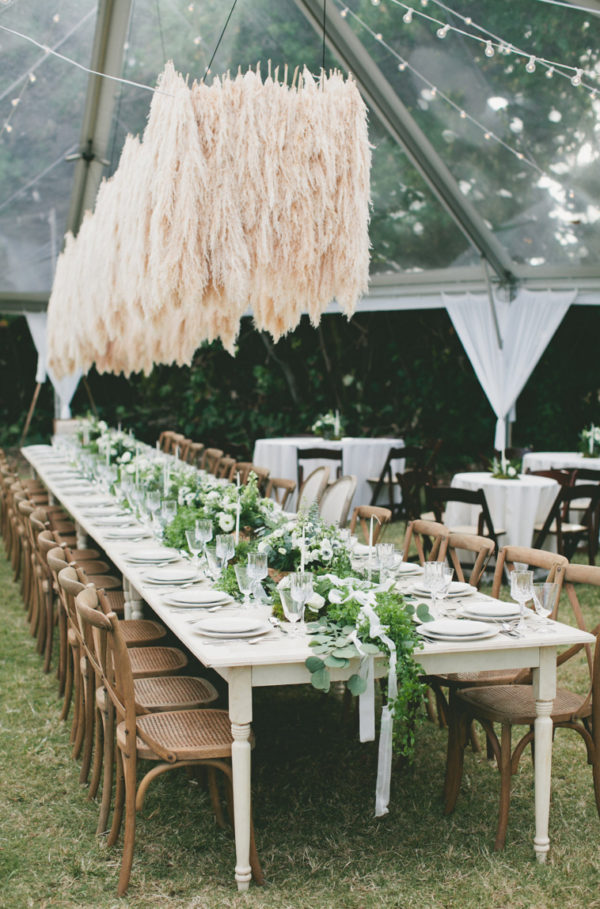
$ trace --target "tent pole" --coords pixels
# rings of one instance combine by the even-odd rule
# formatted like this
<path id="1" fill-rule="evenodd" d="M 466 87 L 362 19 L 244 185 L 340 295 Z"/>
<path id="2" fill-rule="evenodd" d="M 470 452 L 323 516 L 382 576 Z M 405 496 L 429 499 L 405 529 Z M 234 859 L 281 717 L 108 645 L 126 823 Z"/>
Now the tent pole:
<path id="1" fill-rule="evenodd" d="M 82 376 L 82 380 L 89 400 L 90 406 L 95 417 L 98 418 L 98 412 L 86 376 Z"/>
<path id="2" fill-rule="evenodd" d="M 20 442 L 20 447 L 23 446 L 28 433 L 35 408 L 41 388 L 41 383 L 38 382 L 35 388 L 23 431 Z"/>
<path id="3" fill-rule="evenodd" d="M 500 330 L 498 318 L 489 275 L 487 260 L 482 255 L 482 261 L 486 282 L 487 292 L 492 314 L 499 350 L 503 350 L 503 342 Z"/>

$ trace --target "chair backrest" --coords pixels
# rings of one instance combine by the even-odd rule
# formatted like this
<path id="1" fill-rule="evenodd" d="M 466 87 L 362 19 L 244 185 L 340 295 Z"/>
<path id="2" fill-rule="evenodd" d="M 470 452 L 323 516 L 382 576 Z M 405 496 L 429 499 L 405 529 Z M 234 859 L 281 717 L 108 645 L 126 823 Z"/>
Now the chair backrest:
<path id="1" fill-rule="evenodd" d="M 230 479 L 234 481 L 238 472 L 240 476 L 240 483 L 246 485 L 249 477 L 251 473 L 255 474 L 258 479 L 258 486 L 260 491 L 264 493 L 270 472 L 269 468 L 262 467 L 251 462 L 236 462 L 231 471 Z"/>
<path id="2" fill-rule="evenodd" d="M 224 451 L 216 448 L 205 448 L 202 456 L 200 465 L 202 469 L 206 470 L 208 472 L 216 475 L 220 459 L 224 456 Z"/>
<path id="3" fill-rule="evenodd" d="M 353 475 L 347 475 L 337 480 L 325 489 L 319 503 L 319 512 L 322 519 L 326 524 L 342 527 L 346 525 L 349 509 L 357 487 L 357 477 Z"/>
<path id="4" fill-rule="evenodd" d="M 526 564 L 532 569 L 544 570 L 548 572 L 546 579 L 549 582 L 556 582 L 559 586 L 558 595 L 554 612 L 552 617 L 555 617 L 558 606 L 558 600 L 563 583 L 568 560 L 559 554 L 535 548 L 506 545 L 500 549 L 497 559 L 492 588 L 492 596 L 497 598 L 500 592 L 505 566 L 511 571 L 515 562 Z"/>
<path id="5" fill-rule="evenodd" d="M 330 469 L 327 465 L 315 468 L 309 475 L 299 489 L 297 511 L 306 510 L 314 503 L 319 502 L 329 481 Z"/>
<path id="6" fill-rule="evenodd" d="M 336 473 L 336 477 L 341 478 L 343 471 L 343 453 L 341 449 L 337 449 L 322 447 L 314 447 L 312 448 L 297 448 L 297 466 L 298 488 L 302 486 L 304 479 L 304 473 L 303 462 L 311 460 L 328 460 L 337 462 Z"/>
<path id="7" fill-rule="evenodd" d="M 588 504 L 582 514 L 578 516 L 578 523 L 584 527 L 589 533 L 590 558 L 595 554 L 597 542 L 592 539 L 592 530 L 597 527 L 597 519 L 600 508 L 600 485 L 593 483 L 560 487 L 555 500 L 550 509 L 542 527 L 535 538 L 534 547 L 539 548 L 543 545 L 555 522 L 555 529 L 557 537 L 557 549 L 570 559 L 577 545 L 577 539 L 572 540 L 569 546 L 564 545 L 562 526 L 567 517 L 569 506 L 574 500 L 589 499 Z"/>
<path id="8" fill-rule="evenodd" d="M 444 508 L 447 502 L 457 502 L 481 508 L 477 525 L 477 534 L 481 536 L 488 536 L 498 545 L 495 529 L 483 488 L 475 490 L 462 489 L 451 486 L 426 486 L 427 505 L 434 513 L 437 522 L 442 522 Z"/>
<path id="9" fill-rule="evenodd" d="M 476 587 L 478 586 L 482 575 L 488 562 L 495 550 L 495 543 L 491 538 L 472 534 L 450 532 L 448 539 L 448 557 L 451 564 L 455 569 L 456 579 L 463 582 L 465 581 L 464 571 L 458 553 L 464 551 L 475 553 L 476 557 L 471 569 L 468 583 Z"/>
<path id="10" fill-rule="evenodd" d="M 380 506 L 364 505 L 356 507 L 353 512 L 350 524 L 350 531 L 353 535 L 355 531 L 357 522 L 360 522 L 365 543 L 369 543 L 370 535 L 370 521 L 371 517 L 378 519 L 373 522 L 373 545 L 377 542 L 384 525 L 390 523 L 392 518 L 392 514 L 391 510 Z"/>
<path id="11" fill-rule="evenodd" d="M 163 430 L 159 435 L 158 441 L 160 450 L 166 453 L 170 452 L 171 437 L 176 434 L 171 430 Z"/>
<path id="12" fill-rule="evenodd" d="M 600 470 L 587 468 L 578 468 L 572 472 L 573 476 L 573 482 L 575 483 L 582 480 L 592 482 L 600 483 Z"/>
<path id="13" fill-rule="evenodd" d="M 393 483 L 393 471 L 392 462 L 398 459 L 402 459 L 406 462 L 415 462 L 411 465 L 410 463 L 405 464 L 405 469 L 419 469 L 424 467 L 427 453 L 423 447 L 412 445 L 403 445 L 405 446 L 390 447 L 377 481 L 374 485 L 370 505 L 375 506 L 379 498 L 383 485 L 387 486 L 389 493 L 390 509 L 394 510 Z"/>
<path id="14" fill-rule="evenodd" d="M 269 478 L 265 493 L 265 497 L 274 499 L 284 510 L 288 501 L 296 488 L 296 481 L 284 478 Z"/>
<path id="15" fill-rule="evenodd" d="M 600 567 L 573 563 L 569 563 L 565 568 L 564 588 L 573 611 L 578 627 L 584 631 L 588 631 L 574 585 L 584 584 L 600 587 Z M 561 665 L 585 647 L 590 675 L 593 670 L 593 660 L 591 646 L 587 645 L 575 645 L 562 652 L 557 659 L 557 665 Z M 600 629 L 600 624 L 597 624 L 591 633 L 597 634 Z"/>
<path id="16" fill-rule="evenodd" d="M 215 473 L 218 478 L 232 479 L 233 474 L 236 466 L 236 462 L 235 458 L 224 456 L 219 459 Z"/>
<path id="17" fill-rule="evenodd" d="M 415 545 L 419 562 L 422 566 L 427 561 L 445 561 L 447 551 L 449 532 L 448 528 L 441 523 L 422 519 L 417 519 L 408 523 L 403 546 L 403 560 L 408 561 L 411 542 Z"/>
<path id="18" fill-rule="evenodd" d="M 192 465 L 196 466 L 200 466 L 201 457 L 205 447 L 203 443 L 199 442 L 191 442 L 188 447 L 186 461 Z"/>

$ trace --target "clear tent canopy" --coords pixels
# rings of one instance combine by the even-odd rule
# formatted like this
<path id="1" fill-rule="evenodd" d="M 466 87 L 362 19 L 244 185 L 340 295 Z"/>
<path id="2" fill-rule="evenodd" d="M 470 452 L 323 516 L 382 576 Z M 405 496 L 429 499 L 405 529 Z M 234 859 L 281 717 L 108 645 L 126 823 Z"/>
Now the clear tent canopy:
<path id="1" fill-rule="evenodd" d="M 85 209 L 92 207 L 100 180 L 115 171 L 126 134 L 143 132 L 155 81 L 168 59 L 193 80 L 256 66 L 288 73 L 304 66 L 317 73 L 322 65 L 352 71 L 369 107 L 369 127 L 372 146 L 371 288 L 362 308 L 441 306 L 441 292 L 505 290 L 509 299 L 519 287 L 576 289 L 576 302 L 600 302 L 600 174 L 598 167 L 600 44 L 600 3 L 596 1 L 522 0 L 518 2 L 414 0 L 239 0 L 233 4 L 212 0 L 0 0 L 0 308 L 5 312 L 44 309 L 52 284 L 54 268 L 66 229 L 77 230 Z M 123 82 L 91 75 L 86 69 L 111 74 Z"/>

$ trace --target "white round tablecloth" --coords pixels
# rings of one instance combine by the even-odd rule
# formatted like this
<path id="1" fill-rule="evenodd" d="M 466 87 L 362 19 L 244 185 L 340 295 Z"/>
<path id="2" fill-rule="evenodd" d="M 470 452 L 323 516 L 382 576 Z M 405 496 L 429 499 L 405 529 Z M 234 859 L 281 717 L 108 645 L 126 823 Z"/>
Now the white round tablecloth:
<path id="1" fill-rule="evenodd" d="M 357 476 L 357 488 L 350 510 L 350 516 L 357 505 L 370 504 L 372 493 L 371 488 L 367 481 L 368 477 L 378 477 L 384 465 L 390 447 L 403 447 L 404 443 L 402 439 L 394 438 L 380 438 L 374 439 L 346 437 L 339 440 L 326 440 L 319 437 L 310 437 L 302 436 L 265 439 L 258 439 L 254 446 L 253 461 L 256 465 L 268 468 L 271 476 L 297 480 L 297 448 L 329 448 L 342 451 L 343 463 L 343 474 Z M 303 462 L 304 478 L 320 464 L 326 464 L 331 467 L 331 476 L 335 473 L 335 462 L 314 460 Z M 393 473 L 404 471 L 404 460 L 398 460 L 393 463 Z M 295 508 L 296 496 L 288 504 L 289 511 Z"/>
<path id="2" fill-rule="evenodd" d="M 451 485 L 456 488 L 475 490 L 482 488 L 485 494 L 495 530 L 504 530 L 505 534 L 499 540 L 500 545 L 509 544 L 523 546 L 531 546 L 535 523 L 545 519 L 558 493 L 559 485 L 556 481 L 549 478 L 526 475 L 521 475 L 518 480 L 495 479 L 488 472 L 468 472 L 456 474 L 453 478 Z M 448 527 L 468 525 L 477 525 L 479 510 L 476 506 L 449 502 L 445 514 L 445 522 Z"/>
<path id="3" fill-rule="evenodd" d="M 562 469 L 587 469 L 600 470 L 600 457 L 586 457 L 580 452 L 532 452 L 524 454 L 522 467 L 523 471 L 530 470 L 535 471 L 539 470 Z"/>

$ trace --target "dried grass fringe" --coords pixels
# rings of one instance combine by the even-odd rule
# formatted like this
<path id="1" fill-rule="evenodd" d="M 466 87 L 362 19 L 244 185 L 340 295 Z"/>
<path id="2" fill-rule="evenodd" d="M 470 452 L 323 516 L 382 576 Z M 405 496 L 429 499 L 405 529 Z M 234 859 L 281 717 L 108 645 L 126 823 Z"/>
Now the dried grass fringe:
<path id="1" fill-rule="evenodd" d="M 48 312 L 49 364 L 59 378 L 79 368 L 87 372 L 94 362 L 100 371 L 121 372 L 150 371 L 155 363 L 189 364 L 200 343 L 217 339 L 233 354 L 242 315 L 251 309 L 257 328 L 270 332 L 275 340 L 296 327 L 304 311 L 316 325 L 328 304 L 336 298 L 348 318 L 367 287 L 369 262 L 370 153 L 365 106 L 351 77 L 345 80 L 338 71 L 315 79 L 306 69 L 291 86 L 270 75 L 263 81 L 258 70 L 215 79 L 212 84 L 188 83 L 168 64 L 159 80 L 142 140 L 127 136 L 116 173 L 99 188 L 94 213 L 86 213 L 76 239 L 69 233 L 57 266 Z"/>

